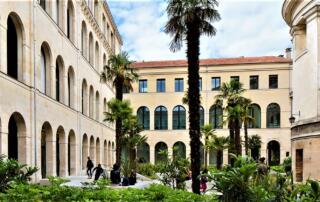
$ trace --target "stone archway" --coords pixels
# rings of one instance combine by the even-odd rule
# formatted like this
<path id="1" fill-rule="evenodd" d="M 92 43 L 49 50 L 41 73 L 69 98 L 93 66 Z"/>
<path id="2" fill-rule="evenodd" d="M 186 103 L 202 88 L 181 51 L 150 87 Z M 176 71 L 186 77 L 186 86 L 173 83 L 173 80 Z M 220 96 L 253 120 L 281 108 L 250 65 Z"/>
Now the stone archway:
<path id="1" fill-rule="evenodd" d="M 163 142 L 158 142 L 155 146 L 155 164 L 156 164 L 162 161 L 166 160 L 167 156 L 166 156 L 160 153 L 163 151 L 164 151 L 168 152 L 168 148 L 167 144 L 166 144 Z"/>
<path id="2" fill-rule="evenodd" d="M 267 146 L 268 163 L 269 166 L 273 166 L 281 164 L 280 163 L 280 143 L 277 141 L 273 140 L 269 142 Z"/>
<path id="3" fill-rule="evenodd" d="M 69 177 L 71 174 L 72 176 L 76 175 L 76 166 L 77 162 L 76 149 L 76 138 L 75 134 L 73 130 L 70 130 L 68 137 L 68 173 Z"/>
<path id="4" fill-rule="evenodd" d="M 108 149 L 107 142 L 105 139 L 104 143 L 103 152 L 103 163 L 104 167 L 107 167 L 108 165 Z"/>
<path id="5" fill-rule="evenodd" d="M 96 164 L 101 164 L 100 153 L 100 140 L 98 137 L 96 140 L 96 155 L 95 153 L 96 160 Z"/>
<path id="6" fill-rule="evenodd" d="M 21 163 L 28 163 L 27 160 L 27 149 L 28 145 L 27 142 L 26 129 L 26 125 L 24 119 L 20 113 L 16 112 L 11 115 L 11 116 L 9 120 L 8 127 L 8 149 L 7 154 L 9 159 L 13 159 L 17 160 Z"/>
<path id="7" fill-rule="evenodd" d="M 54 176 L 55 171 L 54 168 L 54 147 L 53 134 L 51 125 L 47 122 L 46 122 L 42 125 L 41 134 L 41 174 L 42 178 L 46 178 L 49 176 Z"/>
<path id="8" fill-rule="evenodd" d="M 88 150 L 89 150 L 88 145 L 89 147 L 88 142 L 88 138 L 87 134 L 84 134 L 82 140 L 82 169 L 85 169 L 86 167 L 87 157 L 88 159 L 89 155 Z"/>
<path id="9" fill-rule="evenodd" d="M 89 155 L 94 164 L 96 163 L 95 154 L 96 150 L 95 149 L 95 143 L 93 135 L 92 137 L 91 135 L 90 140 Z"/>
<path id="10" fill-rule="evenodd" d="M 62 126 L 59 126 L 57 130 L 56 137 L 56 170 L 57 176 L 66 176 L 67 174 L 67 141 L 64 129 Z"/>

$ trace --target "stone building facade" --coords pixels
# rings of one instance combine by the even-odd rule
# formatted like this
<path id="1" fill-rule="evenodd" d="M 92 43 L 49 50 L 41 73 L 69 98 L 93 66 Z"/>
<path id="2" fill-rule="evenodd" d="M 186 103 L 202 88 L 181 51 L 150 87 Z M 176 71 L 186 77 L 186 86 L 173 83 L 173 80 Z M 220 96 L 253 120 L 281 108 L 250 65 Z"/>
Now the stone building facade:
<path id="1" fill-rule="evenodd" d="M 219 88 L 223 82 L 228 82 L 232 79 L 237 79 L 243 84 L 246 91 L 244 95 L 252 100 L 251 115 L 255 117 L 257 121 L 249 130 L 249 135 L 253 135 L 257 134 L 261 136 L 262 140 L 261 156 L 265 156 L 269 165 L 275 165 L 280 163 L 287 156 L 291 154 L 290 135 L 290 127 L 289 118 L 291 114 L 290 100 L 289 96 L 290 90 L 290 81 L 291 59 L 282 56 L 276 57 L 247 57 L 220 59 L 208 59 L 200 61 L 200 69 L 201 113 L 201 124 L 210 124 L 214 126 L 218 135 L 227 136 L 228 132 L 227 126 L 220 127 L 222 113 L 222 109 L 214 105 L 215 97 L 219 93 Z M 182 99 L 187 91 L 187 62 L 183 60 L 178 60 L 174 61 L 165 61 L 137 62 L 135 65 L 139 75 L 139 81 L 133 85 L 134 91 L 125 95 L 125 99 L 129 99 L 140 121 L 144 125 L 145 131 L 142 133 L 148 137 L 147 144 L 141 145 L 138 149 L 138 157 L 144 161 L 156 163 L 159 158 L 158 151 L 164 149 L 168 150 L 169 155 L 175 155 L 172 148 L 177 147 L 179 152 L 175 153 L 187 157 L 190 152 L 188 129 L 188 106 L 182 103 Z M 211 151 L 207 161 L 211 164 L 216 164 L 216 155 L 214 151 Z M 225 150 L 223 162 L 227 164 L 228 154 Z M 290 51 L 286 54 L 290 57 Z M 243 129 L 241 132 L 243 137 Z M 202 161 L 204 156 L 202 153 Z"/>
<path id="2" fill-rule="evenodd" d="M 114 96 L 114 91 L 111 86 L 100 82 L 100 72 L 112 53 L 119 53 L 122 41 L 107 4 L 105 1 L 83 0 L 29 0 L 27 1 L 0 1 L 0 112 L 0 153 L 30 165 L 37 166 L 40 170 L 35 177 L 37 181 L 50 176 L 82 175 L 86 164 L 86 160 L 89 155 L 95 164 L 100 163 L 106 167 L 111 166 L 114 161 L 115 138 L 114 133 L 114 126 L 103 122 L 103 111 L 105 111 L 105 103 Z"/>
<path id="3" fill-rule="evenodd" d="M 293 164 L 294 180 L 298 182 L 304 181 L 309 178 L 320 179 L 320 129 L 320 85 L 319 81 L 320 71 L 320 0 L 286 0 L 283 5 L 282 14 L 284 19 L 291 29 L 290 31 L 293 43 L 293 60 L 292 83 L 292 116 L 291 120 L 292 124 L 292 135 L 291 137 Z"/>

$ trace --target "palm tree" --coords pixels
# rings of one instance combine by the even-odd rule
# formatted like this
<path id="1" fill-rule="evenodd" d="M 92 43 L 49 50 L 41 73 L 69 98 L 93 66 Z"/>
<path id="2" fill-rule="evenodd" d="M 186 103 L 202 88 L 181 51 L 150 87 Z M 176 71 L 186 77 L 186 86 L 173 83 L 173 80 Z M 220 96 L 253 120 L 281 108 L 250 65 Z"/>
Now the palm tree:
<path id="1" fill-rule="evenodd" d="M 167 12 L 169 19 L 165 27 L 165 32 L 171 35 L 173 38 L 170 45 L 170 49 L 174 52 L 181 49 L 184 41 L 187 43 L 187 51 L 186 49 L 188 64 L 188 94 L 189 116 L 189 130 L 191 153 L 192 187 L 194 193 L 200 194 L 200 181 L 198 177 L 200 174 L 200 127 L 200 118 L 199 111 L 200 105 L 199 78 L 199 65 L 200 43 L 200 36 L 204 34 L 210 36 L 216 35 L 216 29 L 211 24 L 212 22 L 220 20 L 220 16 L 216 8 L 218 5 L 218 0 L 169 0 L 167 8 Z"/>
<path id="2" fill-rule="evenodd" d="M 221 170 L 220 169 L 222 168 L 223 156 L 223 151 L 228 148 L 229 148 L 230 140 L 230 138 L 229 137 L 225 137 L 221 136 L 222 137 L 215 136 L 211 142 L 209 144 L 210 149 L 212 149 L 216 150 L 217 154 L 217 169 Z"/>
<path id="3" fill-rule="evenodd" d="M 254 160 L 258 160 L 258 159 L 260 156 L 260 152 L 262 141 L 261 142 L 261 137 L 258 135 L 252 135 L 252 136 L 248 138 L 248 146 L 251 151 L 251 156 Z"/>
<path id="4" fill-rule="evenodd" d="M 121 101 L 117 99 L 111 99 L 107 104 L 107 105 L 110 110 L 110 112 L 104 112 L 105 117 L 104 121 L 110 122 L 112 123 L 116 122 L 116 125 L 120 119 L 120 123 L 118 126 L 120 125 L 121 127 L 120 129 L 116 129 L 116 143 L 117 141 L 116 150 L 116 163 L 121 166 L 121 146 L 120 142 L 122 142 L 123 137 L 123 133 L 122 124 L 123 120 L 128 117 L 131 116 L 132 112 L 132 108 L 130 106 L 130 102 L 126 100 L 122 101 Z"/>
<path id="5" fill-rule="evenodd" d="M 254 118 L 248 113 L 250 113 L 250 109 L 252 102 L 251 100 L 247 98 L 243 98 L 241 101 L 242 110 L 241 117 L 243 124 L 244 129 L 245 145 L 245 154 L 247 155 L 249 154 L 248 137 L 248 126 L 249 124 L 254 122 Z"/>
<path id="6" fill-rule="evenodd" d="M 139 124 L 136 116 L 132 115 L 125 119 L 124 118 L 123 127 L 123 133 L 125 134 L 123 139 L 123 143 L 125 144 L 127 148 L 127 152 L 129 155 L 129 162 L 131 169 L 136 169 L 135 161 L 136 159 L 136 149 L 137 145 L 141 144 L 145 142 L 146 142 L 147 138 L 146 136 L 141 136 L 140 134 L 143 130 L 143 128 L 141 124 Z"/>
<path id="7" fill-rule="evenodd" d="M 123 89 L 128 89 L 132 92 L 132 83 L 138 79 L 138 75 L 135 70 L 131 68 L 133 61 L 130 61 L 129 58 L 128 53 L 122 52 L 116 55 L 112 55 L 108 61 L 108 65 L 104 66 L 103 71 L 100 77 L 102 82 L 106 83 L 111 82 L 116 92 L 116 99 L 123 101 Z M 122 133 L 121 135 L 122 120 L 119 118 L 116 122 L 116 162 L 119 166 L 121 163 L 121 139 Z"/>
<path id="8" fill-rule="evenodd" d="M 242 95 L 244 91 L 243 86 L 241 82 L 234 80 L 232 80 L 228 83 L 223 83 L 220 89 L 220 93 L 216 96 L 216 104 L 221 106 L 225 106 L 224 109 L 227 114 L 227 117 L 225 121 L 227 123 L 229 130 L 230 142 L 230 146 L 229 153 L 233 153 L 237 155 L 241 155 L 242 151 L 241 146 L 241 141 L 240 130 L 242 121 L 241 117 L 242 111 L 241 102 L 243 99 Z M 231 158 L 231 164 L 233 164 L 233 158 Z"/>
<path id="9" fill-rule="evenodd" d="M 205 146 L 204 144 L 205 148 L 205 166 L 206 170 L 208 166 L 208 160 L 207 162 L 208 156 L 208 152 L 210 148 L 209 144 L 211 137 L 212 139 L 215 135 L 215 131 L 212 127 L 212 125 L 208 124 L 209 125 L 205 125 L 201 127 L 201 132 L 204 137 L 205 141 Z"/>

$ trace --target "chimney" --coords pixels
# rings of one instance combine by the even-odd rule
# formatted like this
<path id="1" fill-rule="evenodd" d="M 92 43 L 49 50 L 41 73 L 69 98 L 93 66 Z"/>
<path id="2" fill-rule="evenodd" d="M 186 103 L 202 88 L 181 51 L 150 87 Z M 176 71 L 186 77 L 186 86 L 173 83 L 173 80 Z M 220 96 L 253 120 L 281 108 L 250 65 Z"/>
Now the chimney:
<path id="1" fill-rule="evenodd" d="M 290 48 L 286 48 L 285 52 L 286 54 L 286 58 L 288 59 L 292 59 L 291 55 L 292 49 Z"/>

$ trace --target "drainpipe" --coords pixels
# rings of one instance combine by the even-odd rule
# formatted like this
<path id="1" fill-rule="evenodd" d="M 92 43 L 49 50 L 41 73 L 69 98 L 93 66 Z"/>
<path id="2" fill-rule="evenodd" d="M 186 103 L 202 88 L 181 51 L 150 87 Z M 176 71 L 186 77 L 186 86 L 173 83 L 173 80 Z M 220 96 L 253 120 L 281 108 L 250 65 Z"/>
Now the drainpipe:
<path id="1" fill-rule="evenodd" d="M 34 84 L 33 91 L 34 98 L 33 99 L 33 118 L 34 126 L 33 130 L 34 138 L 34 166 L 37 166 L 37 131 L 36 127 L 37 127 L 36 111 L 37 107 L 36 109 L 36 46 L 35 27 L 35 11 L 37 0 L 33 0 L 33 9 L 32 13 L 33 23 L 32 22 L 33 30 L 33 63 L 34 67 L 33 76 L 33 80 Z M 37 181 L 38 176 L 36 173 L 35 177 L 35 181 Z"/>

